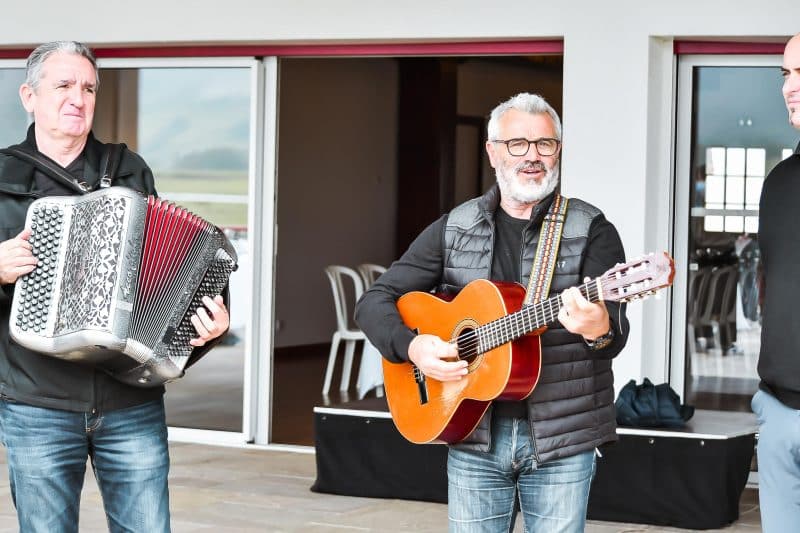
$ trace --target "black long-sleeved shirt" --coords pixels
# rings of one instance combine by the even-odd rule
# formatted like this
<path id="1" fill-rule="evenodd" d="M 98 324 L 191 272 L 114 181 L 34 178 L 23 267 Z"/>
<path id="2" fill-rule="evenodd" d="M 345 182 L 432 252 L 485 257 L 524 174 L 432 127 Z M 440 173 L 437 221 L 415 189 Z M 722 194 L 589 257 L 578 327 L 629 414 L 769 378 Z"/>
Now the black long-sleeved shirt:
<path id="1" fill-rule="evenodd" d="M 797 306 L 800 301 L 800 232 L 797 228 L 800 218 L 797 213 L 800 196 L 800 144 L 794 154 L 777 165 L 769 174 L 764 183 L 760 201 L 758 242 L 760 247 L 764 285 L 762 319 L 761 347 L 758 365 L 758 372 L 761 379 L 760 387 L 773 395 L 783 403 L 794 409 L 800 409 L 800 328 L 797 323 Z"/>
<path id="2" fill-rule="evenodd" d="M 446 214 L 425 229 L 404 253 L 361 298 L 356 309 L 356 321 L 379 351 L 389 360 L 398 361 L 408 360 L 408 346 L 415 335 L 403 322 L 396 308 L 396 300 L 405 293 L 413 291 L 430 291 L 440 284 L 443 267 L 443 233 L 447 220 Z M 624 254 L 618 233 L 612 224 L 601 216 L 594 220 L 590 228 L 580 277 L 595 278 L 601 276 L 609 266 L 624 260 Z M 524 221 L 520 224 L 497 208 L 495 219 L 496 228 L 494 254 L 491 276 L 494 281 L 520 281 L 522 274 L 514 261 L 502 261 L 503 256 L 516 258 L 521 257 L 518 248 L 523 241 L 510 237 L 514 231 L 520 231 L 530 221 Z M 539 225 L 549 205 L 549 201 L 543 201 L 534 208 L 531 219 Z M 612 322 L 617 322 L 618 304 L 606 303 Z M 624 340 L 619 338 L 608 348 L 613 351 L 613 345 Z"/>

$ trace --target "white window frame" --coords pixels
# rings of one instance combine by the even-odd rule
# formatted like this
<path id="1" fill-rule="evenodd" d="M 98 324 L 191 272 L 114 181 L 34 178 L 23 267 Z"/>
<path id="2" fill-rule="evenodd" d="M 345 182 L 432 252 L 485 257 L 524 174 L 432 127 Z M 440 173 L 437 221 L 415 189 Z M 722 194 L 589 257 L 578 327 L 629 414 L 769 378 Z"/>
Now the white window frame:
<path id="1" fill-rule="evenodd" d="M 248 198 L 226 198 L 230 201 L 247 203 L 248 243 L 253 259 L 251 285 L 254 294 L 261 296 L 252 300 L 247 327 L 247 338 L 245 344 L 243 383 L 242 432 L 235 432 L 169 426 L 170 441 L 232 446 L 259 445 L 268 446 L 270 438 L 271 406 L 270 383 L 272 355 L 272 328 L 261 328 L 259 324 L 273 324 L 272 296 L 274 283 L 275 149 L 276 106 L 265 104 L 265 100 L 277 101 L 277 64 L 274 58 L 257 59 L 249 57 L 220 57 L 213 58 L 98 58 L 98 68 L 103 69 L 181 68 L 250 68 L 250 128 L 248 182 Z M 204 201 L 226 200 L 204 195 Z M 265 124 L 269 124 L 272 131 L 264 132 Z"/>

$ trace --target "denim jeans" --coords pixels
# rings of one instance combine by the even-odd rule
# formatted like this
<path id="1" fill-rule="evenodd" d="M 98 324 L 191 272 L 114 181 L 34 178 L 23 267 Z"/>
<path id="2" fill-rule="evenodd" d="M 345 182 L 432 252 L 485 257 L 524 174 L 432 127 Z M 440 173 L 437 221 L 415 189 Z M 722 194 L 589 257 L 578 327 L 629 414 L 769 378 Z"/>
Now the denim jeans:
<path id="1" fill-rule="evenodd" d="M 12 498 L 17 511 L 20 531 L 50 533 L 77 532 L 81 491 L 88 457 L 91 462 L 102 497 L 110 532 L 169 532 L 169 505 L 167 485 L 169 461 L 163 400 L 105 413 L 79 413 L 32 406 L 4 399 L 0 404 L 0 429 L 6 449 Z"/>
<path id="2" fill-rule="evenodd" d="M 594 450 L 540 464 L 536 463 L 534 455 L 535 450 L 527 420 L 494 416 L 492 423 L 492 447 L 488 453 L 450 448 L 448 456 L 448 508 L 450 531 L 462 533 L 493 532 L 509 532 L 513 526 L 517 501 L 522 512 L 525 532 L 572 532 L 579 533 L 584 531 L 590 486 L 595 469 Z"/>
<path id="3" fill-rule="evenodd" d="M 759 421 L 759 435 L 757 447 L 757 456 L 759 480 L 759 494 L 762 526 L 764 533 L 780 533 L 790 531 L 796 531 L 800 523 L 800 411 L 788 407 L 766 392 L 758 390 L 752 399 L 751 406 Z"/>

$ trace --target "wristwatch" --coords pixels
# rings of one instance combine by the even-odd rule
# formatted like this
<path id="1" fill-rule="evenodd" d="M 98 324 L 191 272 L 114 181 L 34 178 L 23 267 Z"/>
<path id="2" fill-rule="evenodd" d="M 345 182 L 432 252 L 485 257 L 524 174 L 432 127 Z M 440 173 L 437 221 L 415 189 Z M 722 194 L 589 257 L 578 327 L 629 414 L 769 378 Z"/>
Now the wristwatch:
<path id="1" fill-rule="evenodd" d="M 591 341 L 584 339 L 589 349 L 594 350 L 598 350 L 602 349 L 606 347 L 613 341 L 614 337 L 614 330 L 612 326 L 608 332 L 602 335 Z"/>

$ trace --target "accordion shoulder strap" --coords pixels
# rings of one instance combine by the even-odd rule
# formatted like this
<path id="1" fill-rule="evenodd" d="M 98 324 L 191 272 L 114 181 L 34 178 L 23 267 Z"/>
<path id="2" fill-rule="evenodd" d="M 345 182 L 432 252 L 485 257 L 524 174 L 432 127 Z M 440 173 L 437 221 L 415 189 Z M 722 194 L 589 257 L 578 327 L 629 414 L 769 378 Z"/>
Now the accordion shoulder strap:
<path id="1" fill-rule="evenodd" d="M 90 192 L 90 188 L 83 182 L 79 181 L 56 163 L 42 154 L 35 152 L 30 152 L 17 147 L 8 147 L 10 148 L 0 149 L 0 153 L 14 156 L 33 165 L 42 172 L 51 177 L 60 183 L 82 194 Z"/>
<path id="2" fill-rule="evenodd" d="M 24 149 L 19 146 L 14 146 L 0 149 L 0 153 L 16 157 L 31 164 L 44 173 L 57 181 L 81 194 L 91 192 L 91 187 L 84 182 L 78 180 L 54 161 L 41 153 Z M 99 186 L 103 188 L 110 186 L 115 176 L 124 144 L 108 144 L 102 162 L 101 178 Z"/>
<path id="3" fill-rule="evenodd" d="M 108 144 L 102 160 L 101 178 L 99 184 L 99 188 L 106 188 L 110 186 L 116 176 L 117 169 L 122 155 L 122 149 L 126 146 L 123 144 L 115 144 Z"/>

